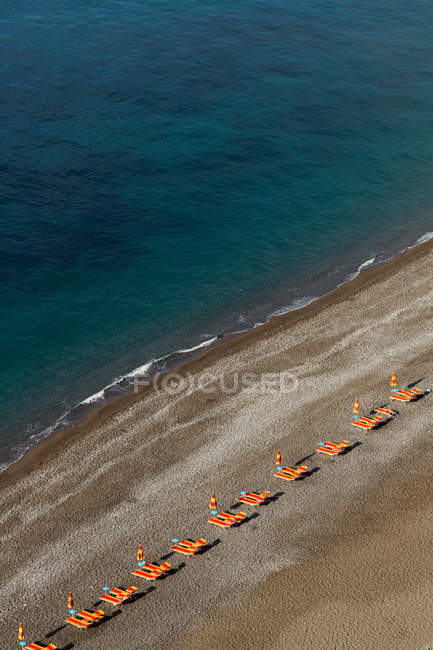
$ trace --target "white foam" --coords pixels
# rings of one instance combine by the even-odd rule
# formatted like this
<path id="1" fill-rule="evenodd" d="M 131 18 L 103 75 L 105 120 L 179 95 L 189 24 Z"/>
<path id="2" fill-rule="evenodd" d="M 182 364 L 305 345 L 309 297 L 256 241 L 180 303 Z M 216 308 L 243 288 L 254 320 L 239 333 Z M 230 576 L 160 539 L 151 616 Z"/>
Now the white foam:
<path id="1" fill-rule="evenodd" d="M 142 375 L 147 374 L 148 371 L 156 362 L 160 361 L 165 357 L 160 357 L 162 358 L 154 359 L 140 366 L 135 369 L 130 373 L 129 373 L 124 377 L 134 377 Z"/>
<path id="2" fill-rule="evenodd" d="M 426 242 L 432 239 L 433 237 L 433 232 L 426 232 L 426 233 L 417 239 L 414 245 L 409 248 L 412 248 L 418 245 Z"/>
<path id="3" fill-rule="evenodd" d="M 376 255 L 373 256 L 373 257 L 360 264 L 357 270 L 358 272 L 358 273 L 365 268 L 366 268 L 372 265 L 376 259 Z"/>
<path id="4" fill-rule="evenodd" d="M 105 388 L 104 388 L 99 391 L 88 397 L 80 402 L 80 404 L 88 404 L 96 402 L 103 399 L 104 397 Z"/>
<path id="5" fill-rule="evenodd" d="M 178 350 L 175 354 L 177 353 L 180 354 L 188 353 L 204 347 L 206 347 L 210 345 L 216 341 L 218 337 L 214 337 L 212 338 L 207 340 L 191 348 Z"/>
<path id="6" fill-rule="evenodd" d="M 361 272 L 362 271 L 369 267 L 373 265 L 377 257 L 375 254 L 373 257 L 366 260 L 359 265 L 356 270 L 348 275 L 344 280 L 344 281 L 337 285 L 339 287 L 351 281 L 357 277 Z"/>
<path id="7" fill-rule="evenodd" d="M 277 316 L 282 315 L 286 313 L 300 309 L 308 305 L 317 299 L 317 297 L 309 296 L 304 296 L 306 297 L 299 298 L 295 300 L 287 306 L 280 308 L 272 313 L 271 316 Z"/>

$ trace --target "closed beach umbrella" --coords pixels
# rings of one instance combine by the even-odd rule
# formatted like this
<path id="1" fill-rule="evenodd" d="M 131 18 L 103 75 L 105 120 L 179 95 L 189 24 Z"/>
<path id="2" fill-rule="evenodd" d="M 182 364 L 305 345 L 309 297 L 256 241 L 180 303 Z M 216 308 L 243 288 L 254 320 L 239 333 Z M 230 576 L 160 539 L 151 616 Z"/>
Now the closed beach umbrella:
<path id="1" fill-rule="evenodd" d="M 353 410 L 353 413 L 356 415 L 358 415 L 359 411 L 359 402 L 356 398 Z"/>
<path id="2" fill-rule="evenodd" d="M 281 464 L 281 454 L 280 450 L 277 450 L 276 463 L 277 466 L 280 466 Z"/>
<path id="3" fill-rule="evenodd" d="M 72 592 L 69 592 L 68 599 L 68 605 L 67 605 L 69 610 L 73 610 L 74 608 L 74 602 L 72 594 Z"/>
<path id="4" fill-rule="evenodd" d="M 20 641 L 25 641 L 25 637 L 23 628 L 23 624 L 21 623 L 19 624 L 18 639 Z"/>
<path id="5" fill-rule="evenodd" d="M 139 562 L 143 562 L 144 560 L 144 555 L 142 547 L 142 545 L 139 545 L 137 553 L 137 561 Z"/>
<path id="6" fill-rule="evenodd" d="M 397 385 L 396 375 L 395 372 L 393 372 L 390 383 L 391 387 L 396 387 Z"/>
<path id="7" fill-rule="evenodd" d="M 215 498 L 215 493 L 212 493 L 210 502 L 209 506 L 211 510 L 215 510 L 217 506 L 216 497 Z"/>

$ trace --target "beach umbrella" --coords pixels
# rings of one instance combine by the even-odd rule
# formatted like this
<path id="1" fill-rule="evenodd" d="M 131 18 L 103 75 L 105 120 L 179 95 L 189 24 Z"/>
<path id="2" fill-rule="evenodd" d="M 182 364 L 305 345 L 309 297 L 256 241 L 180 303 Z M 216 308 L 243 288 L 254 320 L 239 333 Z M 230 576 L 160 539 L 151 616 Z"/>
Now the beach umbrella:
<path id="1" fill-rule="evenodd" d="M 19 622 L 18 639 L 20 641 L 25 641 L 25 636 L 23 628 L 23 624 Z"/>
<path id="2" fill-rule="evenodd" d="M 281 454 L 280 450 L 277 450 L 276 463 L 277 467 L 281 466 L 282 459 L 281 458 Z"/>
<path id="3" fill-rule="evenodd" d="M 72 594 L 72 592 L 69 592 L 68 595 L 68 599 L 67 606 L 70 613 L 75 613 L 76 610 L 74 608 L 74 602 Z"/>
<path id="4" fill-rule="evenodd" d="M 353 412 L 357 417 L 359 413 L 359 402 L 356 398 L 353 410 Z"/>
<path id="5" fill-rule="evenodd" d="M 391 378 L 390 384 L 392 388 L 396 388 L 397 384 L 396 375 L 394 371 Z"/>
<path id="6" fill-rule="evenodd" d="M 144 561 L 144 555 L 141 543 L 138 548 L 137 555 L 136 554 L 138 564 L 142 564 Z"/>
<path id="7" fill-rule="evenodd" d="M 74 607 L 74 602 L 72 594 L 72 592 L 69 592 L 68 597 L 68 609 L 73 609 Z"/>
<path id="8" fill-rule="evenodd" d="M 217 506 L 216 497 L 215 498 L 215 494 L 213 491 L 210 501 L 209 506 L 212 512 L 212 514 L 215 514 Z"/>

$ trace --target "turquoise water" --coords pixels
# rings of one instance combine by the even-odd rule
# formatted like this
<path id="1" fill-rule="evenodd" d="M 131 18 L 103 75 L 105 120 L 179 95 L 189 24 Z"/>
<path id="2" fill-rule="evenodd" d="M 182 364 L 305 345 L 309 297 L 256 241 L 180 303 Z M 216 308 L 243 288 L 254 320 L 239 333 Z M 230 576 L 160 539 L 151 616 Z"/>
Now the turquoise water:
<path id="1" fill-rule="evenodd" d="M 1 347 L 0 396 L 1 403 L 0 462 L 7 463 L 74 405 L 145 362 L 178 349 L 196 345 L 219 333 L 251 326 L 279 308 L 295 306 L 343 281 L 366 260 L 385 258 L 432 230 L 433 88 L 433 5 L 429 2 L 324 1 L 216 2 L 202 1 L 26 1 L 1 3 L 0 16 L 3 37 L 0 60 L 2 98 L 0 179 L 1 189 L 0 252 Z"/>

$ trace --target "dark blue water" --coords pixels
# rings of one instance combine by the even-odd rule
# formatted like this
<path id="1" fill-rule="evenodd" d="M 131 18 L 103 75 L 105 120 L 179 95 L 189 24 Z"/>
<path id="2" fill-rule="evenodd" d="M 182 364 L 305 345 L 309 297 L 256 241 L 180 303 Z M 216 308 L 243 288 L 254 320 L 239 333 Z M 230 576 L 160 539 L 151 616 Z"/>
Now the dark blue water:
<path id="1" fill-rule="evenodd" d="M 215 334 L 254 324 L 271 311 L 330 289 L 367 259 L 387 257 L 432 229 L 433 176 L 433 6 L 431 2 L 290 0 L 190 1 L 3 0 L 0 10 L 1 29 L 0 290 L 1 375 L 0 380 L 2 462 L 18 456 L 29 440 L 75 404 L 146 361 L 182 347 L 196 345 Z"/>

